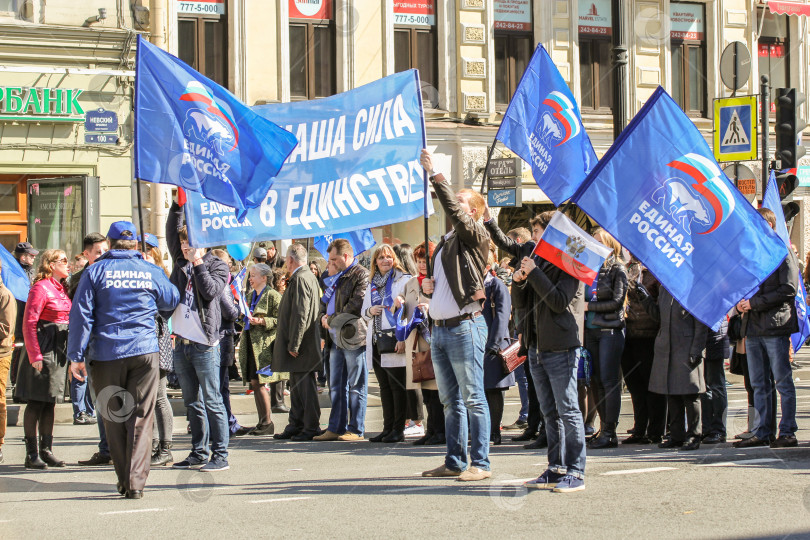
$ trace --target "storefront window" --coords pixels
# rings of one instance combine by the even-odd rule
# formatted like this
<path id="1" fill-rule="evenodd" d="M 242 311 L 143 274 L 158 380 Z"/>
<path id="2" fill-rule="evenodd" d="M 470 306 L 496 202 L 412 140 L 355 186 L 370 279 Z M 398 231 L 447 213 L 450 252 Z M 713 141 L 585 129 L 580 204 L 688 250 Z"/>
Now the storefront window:
<path id="1" fill-rule="evenodd" d="M 692 115 L 705 116 L 707 111 L 707 86 L 705 27 L 705 19 L 704 6 L 700 4 L 673 2 L 670 6 L 672 65 L 672 96 L 685 112 Z"/>
<path id="2" fill-rule="evenodd" d="M 422 96 L 425 108 L 435 108 L 439 107 L 438 98 L 438 47 L 435 20 L 435 5 L 434 0 L 409 1 L 395 0 L 394 5 L 394 18 L 395 22 L 394 39 L 395 73 L 411 69 L 418 69 L 422 88 Z"/>
<path id="3" fill-rule="evenodd" d="M 227 20 L 225 12 L 225 0 L 213 0 L 205 4 L 198 3 L 182 2 L 178 0 L 178 9 L 179 13 L 178 22 L 178 57 L 201 73 L 224 87 L 228 87 L 227 44 Z"/>
<path id="4" fill-rule="evenodd" d="M 495 85 L 496 107 L 500 110 L 505 110 L 514 93 L 533 52 L 532 13 L 532 0 L 495 0 L 494 7 L 495 21 L 494 26 L 495 34 L 494 38 L 495 50 Z"/>
<path id="5" fill-rule="evenodd" d="M 609 113 L 612 106 L 612 77 L 611 56 L 612 16 L 610 0 L 593 0 L 579 2 L 578 26 L 579 36 L 581 100 L 582 112 L 592 112 Z"/>
<path id="6" fill-rule="evenodd" d="M 762 22 L 762 28 L 758 42 L 758 62 L 760 75 L 767 75 L 769 79 L 769 85 L 772 96 L 774 95 L 774 89 L 789 87 L 789 42 L 788 15 L 776 15 L 767 9 L 759 8 L 758 13 L 758 22 Z M 771 105 L 771 112 L 775 114 L 775 102 L 772 98 Z"/>
<path id="7" fill-rule="evenodd" d="M 82 251 L 82 241 L 84 234 L 84 193 L 82 178 L 61 178 L 52 180 L 28 180 L 28 241 L 41 250 L 54 248 L 63 249 L 70 257 Z"/>
<path id="8" fill-rule="evenodd" d="M 332 96 L 336 91 L 336 37 L 333 6 L 330 0 L 318 0 L 311 2 L 302 2 L 298 0 L 289 0 L 290 27 L 289 32 L 290 48 L 290 92 L 292 100 L 306 100 Z"/>

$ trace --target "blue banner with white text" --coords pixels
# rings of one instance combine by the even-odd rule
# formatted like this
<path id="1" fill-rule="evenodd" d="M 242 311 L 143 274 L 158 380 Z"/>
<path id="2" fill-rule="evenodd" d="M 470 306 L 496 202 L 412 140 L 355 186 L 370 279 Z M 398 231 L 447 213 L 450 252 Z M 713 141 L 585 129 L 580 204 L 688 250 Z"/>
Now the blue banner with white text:
<path id="1" fill-rule="evenodd" d="M 419 162 L 420 151 L 424 146 L 424 124 L 417 71 L 409 70 L 331 97 L 311 101 L 255 106 L 252 110 L 297 136 L 299 143 L 287 159 L 259 207 L 249 210 L 245 219 L 239 222 L 229 207 L 209 201 L 197 193 L 187 192 L 186 216 L 191 245 L 201 247 L 275 239 L 306 238 L 347 232 L 415 219 L 424 215 L 425 195 L 424 171 Z M 428 195 L 428 212 L 434 212 Z"/>

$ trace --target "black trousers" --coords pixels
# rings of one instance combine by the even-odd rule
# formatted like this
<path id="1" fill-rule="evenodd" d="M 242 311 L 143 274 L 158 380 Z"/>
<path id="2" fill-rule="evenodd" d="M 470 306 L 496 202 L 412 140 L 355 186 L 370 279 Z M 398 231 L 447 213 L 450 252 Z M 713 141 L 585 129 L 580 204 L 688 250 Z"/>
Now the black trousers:
<path id="1" fill-rule="evenodd" d="M 407 399 L 406 386 L 406 367 L 385 368 L 381 366 L 381 358 L 374 345 L 373 350 L 373 367 L 380 389 L 380 394 L 383 413 L 383 431 L 404 431 L 406 416 Z"/>
<path id="2" fill-rule="evenodd" d="M 427 411 L 426 434 L 430 435 L 437 434 L 445 434 L 445 429 L 444 408 L 440 400 L 438 390 L 432 390 L 422 389 L 423 400 Z"/>
<path id="3" fill-rule="evenodd" d="M 107 439 L 118 480 L 127 490 L 143 490 L 150 470 L 154 413 L 159 380 L 159 352 L 109 361 L 92 361 L 92 384 L 97 396 L 97 409 L 103 418 Z"/>
<path id="4" fill-rule="evenodd" d="M 691 394 L 687 395 L 667 395 L 670 419 L 669 426 L 672 440 L 678 442 L 683 442 L 692 437 L 700 437 L 701 421 L 701 411 L 700 394 Z"/>
<path id="5" fill-rule="evenodd" d="M 524 369 L 528 385 L 528 390 L 529 408 L 527 420 L 528 428 L 529 429 L 535 432 L 543 433 L 544 432 L 541 426 L 543 421 L 543 417 L 533 381 L 530 368 L 528 370 L 528 363 L 524 364 L 525 369 Z"/>
<path id="6" fill-rule="evenodd" d="M 424 400 L 420 389 L 410 389 L 406 391 L 407 399 L 406 418 L 416 422 L 424 420 Z"/>
<path id="7" fill-rule="evenodd" d="M 501 425 L 504 408 L 504 389 L 497 388 L 486 390 L 485 392 L 490 414 L 491 425 L 490 434 L 491 440 L 496 434 L 500 434 Z"/>
<path id="8" fill-rule="evenodd" d="M 296 434 L 316 435 L 320 433 L 320 417 L 321 413 L 318 396 L 316 372 L 301 373 L 290 372 L 290 402 L 289 422 L 284 432 Z"/>
<path id="9" fill-rule="evenodd" d="M 628 338 L 625 342 L 625 346 L 622 357 L 622 370 L 625 382 L 630 393 L 633 406 L 634 422 L 634 433 L 641 436 L 656 437 L 663 437 L 667 419 L 667 396 L 648 391 L 654 355 L 654 346 L 655 338 Z"/>
<path id="10" fill-rule="evenodd" d="M 704 435 L 715 434 L 726 436 L 726 426 L 727 396 L 724 366 L 724 357 L 708 358 L 704 361 L 704 375 L 706 387 L 706 392 L 701 395 L 702 431 Z"/>

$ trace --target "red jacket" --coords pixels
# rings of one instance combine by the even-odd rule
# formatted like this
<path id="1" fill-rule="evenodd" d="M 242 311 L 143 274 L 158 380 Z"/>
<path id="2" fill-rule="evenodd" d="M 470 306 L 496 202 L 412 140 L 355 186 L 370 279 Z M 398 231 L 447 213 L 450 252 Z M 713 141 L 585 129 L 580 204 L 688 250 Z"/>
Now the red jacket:
<path id="1" fill-rule="evenodd" d="M 68 297 L 64 286 L 58 281 L 52 277 L 37 282 L 31 287 L 25 309 L 23 320 L 23 335 L 29 360 L 32 364 L 43 359 L 37 336 L 37 321 L 43 320 L 61 324 L 68 324 L 71 301 Z"/>

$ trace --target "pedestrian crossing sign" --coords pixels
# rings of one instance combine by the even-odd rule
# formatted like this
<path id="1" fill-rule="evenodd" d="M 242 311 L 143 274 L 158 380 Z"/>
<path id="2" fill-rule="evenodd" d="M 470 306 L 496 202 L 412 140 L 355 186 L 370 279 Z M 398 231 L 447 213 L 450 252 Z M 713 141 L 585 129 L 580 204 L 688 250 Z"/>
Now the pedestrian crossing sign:
<path id="1" fill-rule="evenodd" d="M 758 151 L 757 140 L 757 96 L 745 96 L 741 97 L 714 99 L 714 156 L 718 162 L 722 162 L 756 160 Z"/>

